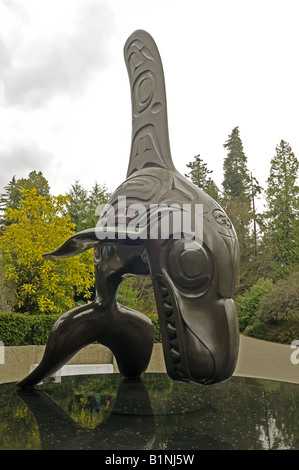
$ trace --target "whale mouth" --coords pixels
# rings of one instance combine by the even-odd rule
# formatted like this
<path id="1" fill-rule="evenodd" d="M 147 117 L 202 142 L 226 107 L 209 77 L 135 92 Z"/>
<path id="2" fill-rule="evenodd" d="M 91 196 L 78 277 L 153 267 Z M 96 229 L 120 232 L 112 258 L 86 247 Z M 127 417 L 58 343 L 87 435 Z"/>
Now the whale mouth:
<path id="1" fill-rule="evenodd" d="M 185 378 L 185 374 L 181 346 L 179 345 L 178 330 L 178 322 L 179 320 L 175 314 L 174 307 L 170 294 L 165 284 L 161 279 L 158 283 L 160 294 L 160 298 L 162 302 L 162 308 L 158 309 L 163 338 L 165 343 L 164 347 L 165 355 L 167 359 L 166 365 L 169 375 L 175 379 L 182 380 Z M 163 331 L 166 333 L 163 336 Z M 159 302 L 160 306 L 161 302 Z"/>
<path id="2" fill-rule="evenodd" d="M 233 301 L 230 299 L 223 299 L 223 312 L 228 326 L 227 331 L 220 331 L 219 335 L 227 336 L 226 345 L 222 350 L 220 344 L 210 344 L 208 347 L 208 342 L 201 341 L 199 337 L 191 329 L 184 320 L 180 313 L 180 311 L 171 289 L 163 276 L 159 275 L 153 279 L 154 289 L 156 296 L 160 327 L 163 340 L 163 348 L 165 363 L 168 375 L 175 381 L 189 382 L 199 384 L 207 385 L 222 382 L 228 379 L 232 374 L 235 367 L 238 349 L 238 336 L 237 327 L 235 319 L 236 314 L 233 309 Z"/>
<path id="3" fill-rule="evenodd" d="M 181 316 L 177 307 L 170 289 L 167 286 L 166 280 L 159 276 L 159 280 L 153 284 L 156 296 L 161 333 L 163 340 L 163 349 L 167 373 L 173 380 L 178 381 L 200 383 L 204 384 L 212 379 L 215 369 L 215 362 L 211 353 L 208 349 L 192 332 L 185 323 Z"/>

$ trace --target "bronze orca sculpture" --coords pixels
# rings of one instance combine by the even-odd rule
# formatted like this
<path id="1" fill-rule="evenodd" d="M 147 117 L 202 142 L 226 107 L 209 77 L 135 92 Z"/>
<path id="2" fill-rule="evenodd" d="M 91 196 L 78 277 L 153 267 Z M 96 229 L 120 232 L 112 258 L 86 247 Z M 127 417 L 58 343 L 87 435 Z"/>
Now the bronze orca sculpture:
<path id="1" fill-rule="evenodd" d="M 116 296 L 119 284 L 126 276 L 151 275 L 159 318 L 165 362 L 168 374 L 173 380 L 207 384 L 217 383 L 228 379 L 234 371 L 238 355 L 239 333 L 236 309 L 232 298 L 238 272 L 239 254 L 237 237 L 231 222 L 219 204 L 181 175 L 173 165 L 169 144 L 164 76 L 159 52 L 151 36 L 146 31 L 138 30 L 129 37 L 123 50 L 130 80 L 132 104 L 132 136 L 131 151 L 126 181 L 115 191 L 102 214 L 96 227 L 75 234 L 55 251 L 44 256 L 51 258 L 62 258 L 76 255 L 94 247 L 96 284 L 95 300 L 90 304 L 71 310 L 60 317 L 51 330 L 43 359 L 37 368 L 19 383 L 20 387 L 33 386 L 56 371 L 78 351 L 90 343 L 97 341 L 111 349 L 115 356 L 120 372 L 127 378 L 139 376 L 146 370 L 151 356 L 154 339 L 154 328 L 149 319 L 142 314 L 117 303 Z M 190 220 L 187 228 L 174 223 L 185 215 L 187 206 Z M 165 219 L 171 227 L 167 237 L 161 235 Z M 196 214 L 201 216 L 201 231 L 194 230 Z"/>

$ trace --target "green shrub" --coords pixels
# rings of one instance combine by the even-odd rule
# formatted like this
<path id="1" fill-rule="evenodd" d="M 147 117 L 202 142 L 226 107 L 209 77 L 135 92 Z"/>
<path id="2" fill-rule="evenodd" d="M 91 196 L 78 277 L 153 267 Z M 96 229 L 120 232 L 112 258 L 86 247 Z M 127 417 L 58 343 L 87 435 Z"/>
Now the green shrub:
<path id="1" fill-rule="evenodd" d="M 155 343 L 161 343 L 162 341 L 161 333 L 160 330 L 160 326 L 158 316 L 157 314 L 148 314 L 147 316 L 152 322 L 155 329 Z"/>
<path id="2" fill-rule="evenodd" d="M 260 319 L 265 322 L 278 322 L 283 321 L 292 322 L 290 321 L 299 322 L 299 271 L 291 274 L 288 278 L 279 280 L 277 281 L 273 290 L 263 297 L 258 309 L 257 314 Z"/>
<path id="3" fill-rule="evenodd" d="M 257 339 L 266 339 L 268 327 L 265 323 L 260 321 L 256 321 L 256 322 L 252 324 L 247 326 L 244 331 L 245 335 L 253 337 Z"/>
<path id="4" fill-rule="evenodd" d="M 137 277 L 130 277 L 123 280 L 119 287 L 118 292 L 117 301 L 121 304 L 130 308 L 134 309 L 143 313 L 156 313 L 156 306 L 152 283 L 151 279 L 147 276 L 139 276 Z"/>
<path id="5" fill-rule="evenodd" d="M 255 324 L 258 320 L 257 313 L 260 303 L 265 295 L 270 292 L 274 289 L 272 280 L 262 278 L 240 297 L 236 300 L 236 304 L 238 313 L 239 321 L 239 327 L 241 332 L 245 332 L 246 328 Z"/>
<path id="6" fill-rule="evenodd" d="M 269 325 L 267 333 L 266 340 L 277 342 L 290 345 L 294 340 L 299 340 L 299 322 L 294 322 L 282 321 L 275 324 Z"/>

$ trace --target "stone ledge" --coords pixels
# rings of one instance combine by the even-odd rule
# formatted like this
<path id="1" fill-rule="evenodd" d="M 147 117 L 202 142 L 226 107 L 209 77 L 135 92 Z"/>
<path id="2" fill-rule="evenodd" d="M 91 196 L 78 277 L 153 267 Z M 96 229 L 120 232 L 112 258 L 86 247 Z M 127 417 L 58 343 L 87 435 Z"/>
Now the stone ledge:
<path id="1" fill-rule="evenodd" d="M 10 346 L 3 348 L 3 354 L 4 363 L 0 363 L 0 383 L 16 382 L 22 379 L 29 374 L 31 366 L 40 362 L 44 354 L 45 346 Z M 76 365 L 107 365 L 111 364 L 115 373 L 119 372 L 116 361 L 111 351 L 103 345 L 97 344 L 93 344 L 84 348 L 75 355 L 65 366 Z M 162 348 L 162 344 L 155 343 L 150 363 L 147 372 L 166 372 L 166 370 Z"/>
<path id="2" fill-rule="evenodd" d="M 31 366 L 40 362 L 44 354 L 45 346 L 9 346 L 4 348 L 4 364 L 0 364 L 0 383 L 14 382 L 20 380 L 29 374 Z M 78 352 L 66 365 L 83 364 L 113 364 L 113 353 L 107 348 L 98 344 L 92 344 Z"/>
<path id="3" fill-rule="evenodd" d="M 65 365 L 55 373 L 52 377 L 55 383 L 61 382 L 61 377 L 64 376 L 82 375 L 103 374 L 109 374 L 114 372 L 113 368 L 113 364 L 75 364 L 71 365 Z M 32 364 L 30 370 L 30 372 L 34 370 L 39 364 Z"/>

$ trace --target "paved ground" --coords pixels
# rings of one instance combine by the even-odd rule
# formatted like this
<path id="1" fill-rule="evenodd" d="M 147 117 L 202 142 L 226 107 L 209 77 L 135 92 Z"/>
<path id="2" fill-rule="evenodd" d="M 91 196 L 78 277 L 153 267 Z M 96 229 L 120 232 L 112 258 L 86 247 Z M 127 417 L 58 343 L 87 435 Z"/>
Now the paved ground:
<path id="1" fill-rule="evenodd" d="M 240 338 L 240 351 L 236 369 L 234 375 L 260 378 L 264 378 L 283 381 L 293 383 L 299 383 L 299 364 L 292 364 L 291 359 L 291 354 L 297 350 L 288 345 L 284 345 L 255 339 L 241 335 Z M 298 351 L 297 357 L 299 360 L 299 349 Z"/>

